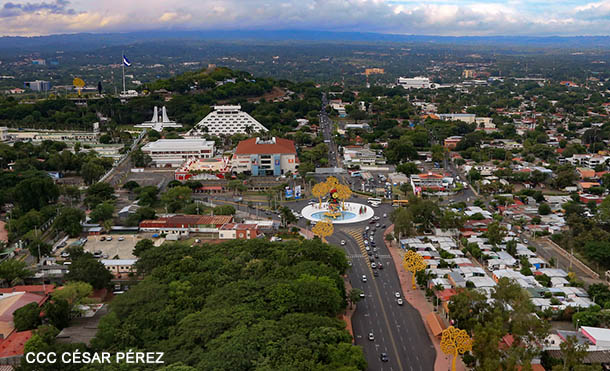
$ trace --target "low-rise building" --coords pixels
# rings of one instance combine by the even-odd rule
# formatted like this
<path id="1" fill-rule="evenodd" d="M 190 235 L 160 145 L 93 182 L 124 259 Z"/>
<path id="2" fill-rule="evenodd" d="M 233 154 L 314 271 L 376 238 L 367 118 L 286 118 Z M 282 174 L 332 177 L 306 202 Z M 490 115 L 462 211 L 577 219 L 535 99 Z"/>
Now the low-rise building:
<path id="1" fill-rule="evenodd" d="M 119 279 L 123 279 L 127 278 L 131 274 L 135 274 L 136 270 L 135 265 L 138 259 L 104 259 L 100 261 L 112 274 L 115 278 Z"/>
<path id="2" fill-rule="evenodd" d="M 215 216 L 201 215 L 176 215 L 174 216 L 164 217 L 153 220 L 145 220 L 140 223 L 140 231 L 165 234 L 170 234 L 187 235 L 191 232 L 194 232 L 206 234 L 210 238 L 217 238 L 219 229 L 225 224 L 233 222 L 233 216 L 229 216 L 219 215 Z"/>
<path id="3" fill-rule="evenodd" d="M 188 160 L 199 159 L 209 159 L 213 157 L 214 153 L 214 142 L 201 139 L 162 139 L 146 144 L 142 149 L 143 152 L 151 157 L 154 166 L 159 167 L 179 167 Z"/>

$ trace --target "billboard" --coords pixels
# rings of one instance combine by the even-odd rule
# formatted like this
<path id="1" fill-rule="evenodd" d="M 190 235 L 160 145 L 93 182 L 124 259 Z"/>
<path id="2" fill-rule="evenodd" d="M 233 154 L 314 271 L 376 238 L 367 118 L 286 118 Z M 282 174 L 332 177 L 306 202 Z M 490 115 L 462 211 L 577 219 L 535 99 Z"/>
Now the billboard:
<path id="1" fill-rule="evenodd" d="M 300 184 L 294 187 L 294 195 L 295 199 L 300 199 L 301 197 L 301 193 L 302 193 Z"/>
<path id="2" fill-rule="evenodd" d="M 294 197 L 293 196 L 293 191 L 290 187 L 286 187 L 285 192 L 285 197 L 286 199 Z"/>

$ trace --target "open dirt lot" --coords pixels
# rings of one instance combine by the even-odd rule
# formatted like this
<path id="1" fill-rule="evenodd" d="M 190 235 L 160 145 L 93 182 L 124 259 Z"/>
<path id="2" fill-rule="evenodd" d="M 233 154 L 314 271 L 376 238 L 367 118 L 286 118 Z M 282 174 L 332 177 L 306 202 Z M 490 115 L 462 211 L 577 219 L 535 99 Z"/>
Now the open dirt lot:
<path id="1" fill-rule="evenodd" d="M 136 243 L 142 239 L 135 235 L 123 235 L 124 239 L 123 241 L 119 241 L 120 235 L 112 235 L 112 241 L 102 241 L 100 240 L 102 236 L 106 238 L 109 235 L 102 235 L 98 236 L 88 236 L 88 241 L 84 246 L 84 250 L 93 254 L 96 251 L 102 251 L 102 254 L 107 255 L 109 259 L 113 259 L 118 256 L 119 259 L 132 259 L 136 257 L 132 253 Z M 68 246 L 78 239 L 70 239 L 66 242 Z M 62 251 L 58 251 L 57 254 L 61 254 Z"/>

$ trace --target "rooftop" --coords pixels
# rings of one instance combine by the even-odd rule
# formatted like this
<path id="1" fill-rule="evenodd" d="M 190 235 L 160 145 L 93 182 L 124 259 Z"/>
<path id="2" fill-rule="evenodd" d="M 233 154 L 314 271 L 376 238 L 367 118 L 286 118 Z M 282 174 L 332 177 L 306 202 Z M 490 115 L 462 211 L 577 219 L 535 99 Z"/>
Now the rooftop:
<path id="1" fill-rule="evenodd" d="M 296 149 L 294 143 L 294 141 L 281 138 L 275 137 L 268 141 L 263 141 L 258 138 L 252 138 L 245 140 L 239 142 L 235 152 L 236 155 L 245 154 L 296 154 Z"/>

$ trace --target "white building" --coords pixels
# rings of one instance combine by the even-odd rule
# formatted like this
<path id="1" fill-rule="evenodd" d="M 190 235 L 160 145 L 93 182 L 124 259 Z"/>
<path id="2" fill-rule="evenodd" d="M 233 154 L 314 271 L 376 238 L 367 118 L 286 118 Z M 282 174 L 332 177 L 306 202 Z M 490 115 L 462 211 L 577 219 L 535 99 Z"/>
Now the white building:
<path id="1" fill-rule="evenodd" d="M 190 136 L 199 136 L 207 133 L 216 136 L 223 135 L 246 134 L 269 131 L 264 126 L 247 113 L 242 111 L 240 105 L 231 106 L 227 105 L 225 106 L 214 106 L 214 110 L 199 122 L 195 126 L 188 134 Z"/>
<path id="2" fill-rule="evenodd" d="M 158 132 L 162 132 L 164 128 L 181 128 L 182 125 L 170 120 L 167 115 L 166 108 L 165 106 L 162 107 L 161 114 L 160 118 L 157 105 L 154 108 L 152 119 L 139 125 L 135 125 L 136 128 L 150 128 Z"/>
<path id="3" fill-rule="evenodd" d="M 411 78 L 401 77 L 397 78 L 397 85 L 401 86 L 406 89 L 421 89 L 434 88 L 436 85 L 431 83 L 429 78 L 420 76 Z"/>
<path id="4" fill-rule="evenodd" d="M 214 153 L 214 141 L 207 141 L 203 139 L 162 139 L 146 144 L 142 149 L 143 152 L 151 157 L 155 167 L 180 167 L 187 159 L 208 159 L 213 157 Z"/>

